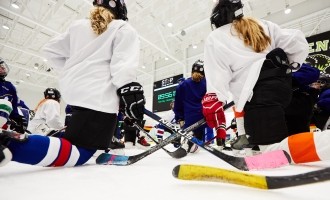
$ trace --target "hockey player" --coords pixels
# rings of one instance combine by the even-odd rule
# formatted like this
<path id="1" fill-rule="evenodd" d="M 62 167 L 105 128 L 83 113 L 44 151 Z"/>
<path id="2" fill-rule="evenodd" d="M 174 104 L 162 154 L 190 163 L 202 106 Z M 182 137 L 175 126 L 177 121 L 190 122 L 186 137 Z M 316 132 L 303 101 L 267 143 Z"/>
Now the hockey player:
<path id="1" fill-rule="evenodd" d="M 235 104 L 235 111 L 245 113 L 244 120 L 244 128 L 247 135 L 249 135 L 249 141 L 251 145 L 266 144 L 270 144 L 281 141 L 288 136 L 284 115 L 284 108 L 289 105 L 291 98 L 291 71 L 289 64 L 295 62 L 300 64 L 304 61 L 308 54 L 308 44 L 302 32 L 298 30 L 292 30 L 282 29 L 274 23 L 268 21 L 255 19 L 243 16 L 243 6 L 240 0 L 220 0 L 216 5 L 213 10 L 211 18 L 211 24 L 217 28 L 210 34 L 205 42 L 204 57 L 206 66 L 205 71 L 207 79 L 207 93 L 203 100 L 203 112 L 209 123 L 213 127 L 218 128 L 226 121 L 222 109 L 222 102 L 226 102 L 229 98 L 229 92 L 232 93 Z M 216 118 L 216 122 L 211 121 Z"/>
<path id="2" fill-rule="evenodd" d="M 61 95 L 59 91 L 55 88 L 47 88 L 44 92 L 44 99 L 41 100 L 38 104 L 35 110 L 35 114 L 34 118 L 30 121 L 28 128 L 28 129 L 32 134 L 47 135 L 53 131 L 54 130 L 58 130 L 63 128 L 64 126 L 62 120 L 61 122 L 60 109 L 60 101 Z"/>
<path id="3" fill-rule="evenodd" d="M 320 89 L 320 94 L 317 100 L 317 102 L 314 111 L 314 122 L 317 128 L 321 130 L 325 130 L 330 129 L 330 76 L 329 74 L 321 73 L 319 80 L 315 83 L 314 84 L 318 85 Z"/>
<path id="4" fill-rule="evenodd" d="M 328 143 L 330 136 L 329 131 L 315 133 L 311 132 L 300 133 L 287 137 L 288 134 L 284 117 L 284 109 L 290 102 L 291 98 L 291 71 L 288 67 L 289 63 L 296 62 L 302 64 L 308 55 L 308 44 L 302 32 L 298 30 L 292 30 L 282 29 L 278 26 L 268 21 L 247 18 L 243 16 L 241 0 L 221 0 L 216 4 L 211 17 L 211 22 L 217 29 L 210 33 L 205 43 L 205 73 L 207 78 L 207 93 L 203 99 L 203 112 L 209 125 L 216 128 L 225 122 L 222 105 L 228 98 L 228 92 L 232 92 L 237 112 L 245 111 L 244 125 L 246 133 L 250 136 L 249 142 L 260 147 L 261 151 L 269 151 L 279 149 L 286 150 L 291 156 L 293 162 L 298 163 L 330 159 L 330 147 Z"/>
<path id="5" fill-rule="evenodd" d="M 23 116 L 19 114 L 18 107 L 18 98 L 16 89 L 14 85 L 10 82 L 5 80 L 5 78 L 8 74 L 9 72 L 9 68 L 5 61 L 1 58 L 0 59 L 0 86 L 1 84 L 0 93 L 0 99 L 4 99 L 10 101 L 13 109 L 9 116 L 9 119 L 8 124 L 10 128 L 11 129 L 21 133 L 24 133 L 26 129 L 26 125 L 25 127 L 24 122 Z"/>
<path id="6" fill-rule="evenodd" d="M 44 166 L 75 166 L 85 164 L 98 149 L 103 150 L 107 149 L 116 129 L 116 121 L 118 108 L 128 117 L 142 120 L 145 101 L 142 86 L 136 82 L 136 72 L 139 62 L 140 45 L 137 32 L 127 23 L 127 11 L 124 1 L 94 0 L 89 19 L 79 20 L 70 25 L 66 32 L 51 40 L 43 49 L 47 58 L 59 73 L 59 82 L 63 100 L 72 106 L 73 111 L 71 120 L 62 138 L 33 135 L 29 135 L 26 142 L 18 142 L 5 136 L 4 134 L 0 134 L 0 143 L 8 148 L 13 156 L 11 160 L 22 163 Z M 1 160 L 3 164 L 8 161 L 7 157 Z M 4 154 L 5 150 L 0 153 Z"/>
<path id="7" fill-rule="evenodd" d="M 157 130 L 156 131 L 156 135 L 159 142 L 161 142 L 164 138 L 164 133 L 166 136 L 165 132 L 172 133 L 172 131 L 165 126 L 160 123 L 155 126 Z M 173 124 L 175 124 L 176 123 L 175 118 L 175 114 L 173 110 L 174 109 L 175 101 L 173 100 L 170 104 L 170 110 L 166 111 L 163 118 L 164 119 L 169 122 Z M 174 142 L 174 146 L 177 147 L 181 145 L 181 142 Z"/>
<path id="8" fill-rule="evenodd" d="M 320 90 L 318 86 L 314 87 L 313 83 L 318 80 L 320 75 L 320 71 L 316 68 L 304 63 L 298 71 L 292 73 L 292 90 L 293 92 L 291 101 L 289 105 L 285 110 L 285 116 L 286 122 L 288 129 L 288 134 L 291 135 L 302 132 L 310 132 L 310 125 L 313 114 L 313 108 L 317 100 Z"/>
<path id="9" fill-rule="evenodd" d="M 184 129 L 204 117 L 202 111 L 202 106 L 201 101 L 206 92 L 206 81 L 204 71 L 204 62 L 198 59 L 192 66 L 191 76 L 183 81 L 178 85 L 176 89 L 175 102 L 174 107 L 175 119 Z M 205 139 L 205 131 L 206 125 L 202 125 L 202 126 L 193 131 L 195 137 L 202 141 L 206 140 Z M 224 142 L 226 135 L 225 129 L 219 129 L 217 132 L 217 137 L 218 145 L 221 146 Z M 192 142 L 188 142 L 188 153 L 192 146 Z"/>

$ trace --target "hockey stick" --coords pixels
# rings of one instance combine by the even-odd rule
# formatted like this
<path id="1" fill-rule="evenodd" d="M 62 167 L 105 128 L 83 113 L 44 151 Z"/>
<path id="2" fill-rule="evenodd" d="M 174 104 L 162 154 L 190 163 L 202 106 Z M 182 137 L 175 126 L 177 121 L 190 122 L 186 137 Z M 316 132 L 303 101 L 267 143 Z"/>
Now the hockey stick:
<path id="1" fill-rule="evenodd" d="M 162 148 L 163 150 L 172 157 L 175 158 L 181 158 L 186 156 L 187 154 L 186 150 L 181 147 L 176 150 L 172 152 L 169 151 L 163 147 Z M 144 133 L 149 138 L 158 145 L 159 143 L 146 131 L 139 125 L 135 122 L 132 124 L 138 129 Z"/>
<path id="2" fill-rule="evenodd" d="M 177 126 L 169 122 L 164 119 L 163 119 L 151 112 L 145 109 L 145 114 L 152 118 L 153 119 L 157 121 L 161 124 L 162 124 L 169 129 L 172 133 L 173 134 L 177 134 L 178 130 Z M 228 109 L 234 105 L 234 102 L 232 101 L 223 106 L 223 110 L 227 110 Z M 184 142 L 182 142 L 180 146 L 176 151 L 180 151 L 176 153 L 179 154 L 181 154 L 182 149 L 183 150 L 187 151 L 181 147 Z M 188 133 L 188 132 L 183 135 L 186 135 L 185 140 L 186 140 L 188 136 L 194 134 L 192 133 Z M 201 119 L 200 121 L 203 121 L 203 124 L 200 125 L 202 125 L 206 123 L 205 119 Z M 150 116 L 152 113 L 153 117 Z M 180 138 L 179 136 L 178 138 Z M 182 134 L 181 135 L 182 137 Z M 175 151 L 174 152 L 175 154 Z"/>
<path id="3" fill-rule="evenodd" d="M 179 165 L 174 168 L 172 172 L 173 176 L 179 179 L 185 180 L 206 181 L 220 182 L 229 183 L 267 190 L 272 189 L 286 188 L 289 187 L 303 185 L 325 181 L 330 180 L 330 167 L 319 170 L 309 172 L 295 175 L 277 176 L 267 176 L 252 174 L 247 173 L 238 171 L 233 171 L 220 168 L 204 166 L 196 165 Z"/>
<path id="4" fill-rule="evenodd" d="M 56 137 L 58 133 L 59 133 L 65 130 L 66 128 L 66 126 L 60 129 L 55 131 L 53 129 L 54 132 L 51 131 L 51 132 L 46 135 L 47 136 L 51 137 L 50 136 Z"/>
<path id="5" fill-rule="evenodd" d="M 173 129 L 176 130 L 176 133 L 171 135 L 157 145 L 156 145 L 145 151 L 139 154 L 131 156 L 119 155 L 117 155 L 105 153 L 100 154 L 97 158 L 96 161 L 97 164 L 110 165 L 129 165 L 134 163 L 153 153 L 172 142 L 182 136 L 180 134 L 184 135 L 202 125 L 205 123 L 205 119 L 203 119 L 182 130 L 178 127 L 174 125 Z"/>
<path id="6" fill-rule="evenodd" d="M 177 132 L 182 136 L 195 144 L 221 159 L 236 168 L 242 170 L 246 171 L 258 169 L 263 169 L 280 167 L 288 164 L 292 161 L 288 153 L 282 150 L 275 151 L 262 154 L 254 156 L 247 157 L 241 158 L 243 157 L 236 157 L 225 154 L 210 146 L 206 145 L 201 141 L 196 138 L 191 134 L 181 134 L 181 132 Z M 161 118 L 155 114 L 145 109 L 145 114 L 151 118 L 158 121 L 168 128 L 173 130 L 172 124 Z M 204 120 L 205 123 L 205 119 Z"/>

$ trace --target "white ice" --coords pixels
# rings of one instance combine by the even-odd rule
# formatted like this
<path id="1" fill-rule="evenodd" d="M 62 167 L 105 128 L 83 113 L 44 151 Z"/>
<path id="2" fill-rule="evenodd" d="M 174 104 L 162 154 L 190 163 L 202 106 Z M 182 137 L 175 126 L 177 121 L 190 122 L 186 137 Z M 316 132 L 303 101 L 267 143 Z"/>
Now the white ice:
<path id="1" fill-rule="evenodd" d="M 176 159 L 172 158 L 163 151 L 160 150 L 129 166 L 95 165 L 95 156 L 85 166 L 70 168 L 50 168 L 33 166 L 12 162 L 0 169 L 0 200 L 66 200 L 70 199 L 79 200 L 129 200 L 133 199 L 142 200 L 154 200 L 158 199 L 175 200 L 179 199 L 190 200 L 209 200 L 214 199 L 227 200 L 329 200 L 330 181 L 283 189 L 271 190 L 265 190 L 257 189 L 226 183 L 204 182 L 176 180 L 172 175 L 172 169 L 179 164 L 196 164 L 220 167 L 233 170 L 237 170 L 213 155 L 203 150 L 196 154 L 190 154 L 184 158 L 180 159 Z M 274 176 L 296 174 L 319 169 L 330 166 L 330 161 L 325 162 L 319 162 L 309 163 L 302 165 L 295 165 L 274 169 L 259 171 L 254 171 L 248 172 L 258 174 Z M 142 152 L 140 149 L 127 149 L 125 155 L 130 155 Z"/>

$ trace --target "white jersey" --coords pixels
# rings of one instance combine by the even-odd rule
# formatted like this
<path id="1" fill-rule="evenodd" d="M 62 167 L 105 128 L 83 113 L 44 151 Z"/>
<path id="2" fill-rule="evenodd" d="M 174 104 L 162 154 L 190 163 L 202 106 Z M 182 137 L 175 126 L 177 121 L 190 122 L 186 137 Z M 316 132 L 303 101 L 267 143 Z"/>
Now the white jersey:
<path id="1" fill-rule="evenodd" d="M 98 111 L 109 113 L 117 113 L 119 106 L 119 99 L 116 93 L 117 89 L 122 86 L 131 82 L 136 81 L 136 72 L 139 62 L 139 58 L 140 44 L 137 32 L 126 22 L 122 20 L 114 20 L 108 25 L 108 29 L 99 36 L 92 31 L 91 22 L 87 19 L 77 21 L 70 26 L 66 32 L 55 38 L 45 45 L 43 49 L 45 55 L 59 73 L 59 85 L 63 100 L 68 104 L 87 108 Z"/>
<path id="2" fill-rule="evenodd" d="M 32 134 L 36 134 L 45 135 L 51 130 L 56 129 L 60 129 L 64 127 L 63 123 L 61 122 L 60 115 L 60 103 L 55 100 L 52 99 L 48 99 L 40 105 L 35 113 L 35 115 L 31 121 L 30 119 L 30 121 L 27 128 Z"/>
<path id="3" fill-rule="evenodd" d="M 236 111 L 241 112 L 245 105 L 245 103 L 251 99 L 253 94 L 253 89 L 258 78 L 263 63 L 267 53 L 276 48 L 281 48 L 287 53 L 290 63 L 294 62 L 303 63 L 307 56 L 309 47 L 304 35 L 300 30 L 286 29 L 282 29 L 277 25 L 268 21 L 262 20 L 258 23 L 264 28 L 265 32 L 271 39 L 271 45 L 265 50 L 263 52 L 257 53 L 250 47 L 245 45 L 242 39 L 239 38 L 232 24 L 229 24 L 222 26 L 210 33 L 205 43 L 204 56 L 204 60 L 205 74 L 207 78 L 207 93 L 216 93 L 219 101 L 224 102 L 228 100 L 231 96 L 229 92 L 230 91 L 236 106 Z"/>

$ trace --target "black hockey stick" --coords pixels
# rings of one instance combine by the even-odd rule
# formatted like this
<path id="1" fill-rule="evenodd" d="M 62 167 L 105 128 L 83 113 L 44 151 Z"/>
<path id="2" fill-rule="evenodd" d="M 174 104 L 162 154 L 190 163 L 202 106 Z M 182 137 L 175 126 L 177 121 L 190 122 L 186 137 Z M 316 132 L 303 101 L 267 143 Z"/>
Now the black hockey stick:
<path id="1" fill-rule="evenodd" d="M 155 152 L 165 146 L 169 144 L 183 135 L 187 134 L 188 132 L 193 130 L 197 128 L 205 123 L 205 119 L 203 119 L 182 130 L 177 126 L 173 125 L 172 124 L 173 128 L 172 130 L 176 130 L 176 133 L 171 135 L 157 145 L 156 145 L 145 151 L 139 154 L 131 156 L 119 155 L 117 155 L 105 153 L 100 154 L 97 158 L 96 161 L 97 164 L 110 165 L 129 165 L 134 163 Z"/>
<path id="2" fill-rule="evenodd" d="M 176 126 L 171 123 L 166 121 L 167 120 L 161 119 L 161 118 L 157 116 L 159 118 L 152 118 L 162 124 L 166 123 L 166 127 L 173 133 L 171 134 L 176 134 L 177 130 L 178 129 L 175 129 Z M 183 155 L 182 150 L 186 151 L 183 147 L 182 149 L 182 144 L 185 142 L 182 142 L 180 146 L 177 150 L 172 153 L 176 154 Z M 232 101 L 223 106 L 224 111 L 228 109 L 234 105 L 234 102 Z M 151 112 L 145 109 L 145 114 L 149 113 Z M 192 133 L 186 133 L 187 137 L 189 135 L 192 135 Z M 202 124 L 206 123 L 205 119 L 201 119 L 205 122 Z M 187 154 L 189 152 L 186 152 L 186 156 Z M 168 128 L 171 127 L 173 128 Z M 177 151 L 179 152 L 176 152 Z"/>
<path id="3" fill-rule="evenodd" d="M 287 152 L 280 150 L 266 153 L 254 156 L 242 158 L 243 157 L 236 157 L 225 154 L 210 146 L 206 145 L 201 141 L 196 138 L 191 134 L 181 134 L 181 132 L 177 132 L 182 136 L 187 139 L 214 155 L 231 165 L 238 169 L 246 171 L 250 170 L 259 169 L 273 168 L 282 166 L 287 165 L 291 162 L 291 159 Z M 166 127 L 175 131 L 172 124 L 161 118 L 155 114 L 145 109 L 145 114 L 151 118 L 162 123 Z M 234 104 L 232 102 L 228 104 Z M 226 105 L 224 106 L 224 110 Z M 204 121 L 205 123 L 205 118 Z"/>
<path id="4" fill-rule="evenodd" d="M 162 148 L 163 150 L 172 157 L 175 158 L 181 158 L 186 156 L 187 155 L 187 151 L 181 147 L 180 147 L 176 150 L 172 152 L 169 151 L 163 147 Z M 133 125 L 134 126 L 145 134 L 149 138 L 158 145 L 159 143 L 146 131 L 141 127 L 138 123 L 134 122 Z"/>
<path id="5" fill-rule="evenodd" d="M 264 189 L 274 189 L 285 188 L 295 186 L 303 185 L 325 181 L 330 180 L 330 167 L 319 170 L 309 172 L 295 175 L 277 176 L 267 176 L 252 174 L 247 173 L 238 171 L 233 171 L 225 169 L 213 167 L 204 166 L 196 165 L 179 165 L 174 168 L 172 172 L 173 176 L 179 179 L 186 180 L 204 181 L 221 182 L 242 185 L 255 188 Z"/>

